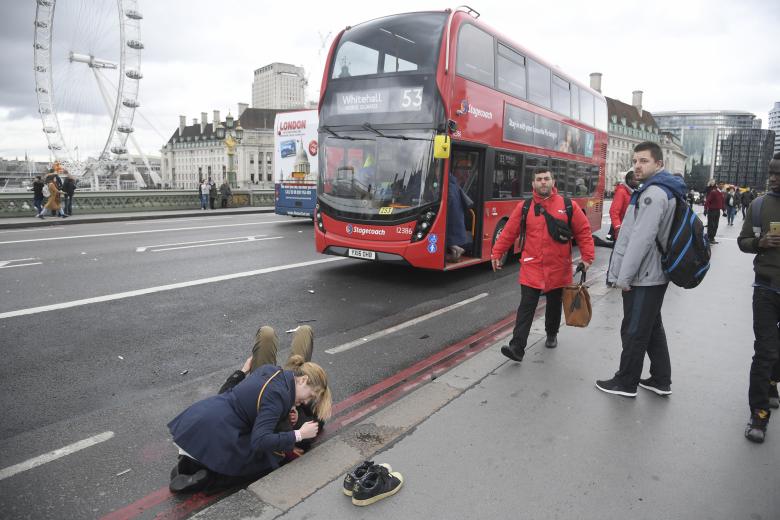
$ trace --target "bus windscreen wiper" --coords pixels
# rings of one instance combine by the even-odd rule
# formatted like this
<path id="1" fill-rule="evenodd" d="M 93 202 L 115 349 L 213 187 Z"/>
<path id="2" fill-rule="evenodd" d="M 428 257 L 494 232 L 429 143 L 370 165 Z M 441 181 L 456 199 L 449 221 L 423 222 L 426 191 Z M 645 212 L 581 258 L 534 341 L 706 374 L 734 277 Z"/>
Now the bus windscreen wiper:
<path id="1" fill-rule="evenodd" d="M 334 131 L 328 126 L 323 125 L 319 128 L 330 134 L 333 138 L 337 139 L 355 141 L 360 140 L 365 141 L 370 139 L 354 137 L 350 136 L 343 136 L 338 134 Z"/>
<path id="2" fill-rule="evenodd" d="M 392 139 L 409 140 L 432 141 L 428 138 L 410 137 L 403 135 L 391 135 L 385 134 L 381 132 L 368 123 L 366 122 L 361 126 L 365 129 L 370 131 L 374 133 L 378 136 L 383 138 Z"/>

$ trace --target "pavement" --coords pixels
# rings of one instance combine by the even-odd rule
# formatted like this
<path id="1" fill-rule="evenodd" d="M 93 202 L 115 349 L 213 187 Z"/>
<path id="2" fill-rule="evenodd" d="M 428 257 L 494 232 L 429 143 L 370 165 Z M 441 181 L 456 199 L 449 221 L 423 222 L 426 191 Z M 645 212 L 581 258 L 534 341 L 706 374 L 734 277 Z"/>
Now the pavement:
<path id="1" fill-rule="evenodd" d="M 498 351 L 505 338 L 447 372 L 431 374 L 429 383 L 327 440 L 305 456 L 195 515 L 200 520 L 229 518 L 284 519 L 538 518 L 551 519 L 780 519 L 780 425 L 771 422 L 764 445 L 751 444 L 742 436 L 749 413 L 747 402 L 748 373 L 752 355 L 752 256 L 741 253 L 735 245 L 739 227 L 725 227 L 725 219 L 713 251 L 712 268 L 699 288 L 686 290 L 670 285 L 663 310 L 673 369 L 673 395 L 663 398 L 640 388 L 635 399 L 605 394 L 594 388 L 595 379 L 608 379 L 617 368 L 620 352 L 619 330 L 622 311 L 620 292 L 605 287 L 603 273 L 592 273 L 593 320 L 587 328 L 561 327 L 557 350 L 543 347 L 543 317 L 535 321 L 524 362 L 507 361 Z M 388 463 L 405 477 L 403 488 L 395 495 L 364 508 L 357 507 L 341 492 L 343 473 L 365 459 Z"/>
<path id="2" fill-rule="evenodd" d="M 37 218 L 33 215 L 26 217 L 6 217 L 0 218 L 0 230 L 11 229 L 30 228 L 57 225 L 64 225 L 142 220 L 199 217 L 261 213 L 274 213 L 274 207 L 237 207 L 212 210 L 193 209 L 179 210 L 144 211 L 94 214 L 76 214 L 66 218 L 50 216 L 42 219 Z"/>

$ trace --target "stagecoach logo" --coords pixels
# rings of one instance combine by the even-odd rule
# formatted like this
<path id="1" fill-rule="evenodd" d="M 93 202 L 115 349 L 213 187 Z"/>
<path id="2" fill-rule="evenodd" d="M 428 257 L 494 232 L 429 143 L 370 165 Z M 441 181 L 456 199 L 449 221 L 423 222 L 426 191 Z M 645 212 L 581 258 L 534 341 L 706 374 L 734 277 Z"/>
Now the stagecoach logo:
<path id="1" fill-rule="evenodd" d="M 351 235 L 353 233 L 365 236 L 366 235 L 371 235 L 384 236 L 387 232 L 383 229 L 375 229 L 365 228 L 357 226 L 353 226 L 352 224 L 347 224 L 346 229 L 346 233 Z"/>
<path id="2" fill-rule="evenodd" d="M 492 120 L 493 116 L 492 112 L 486 111 L 469 104 L 468 100 L 465 99 L 461 101 L 460 108 L 456 110 L 456 115 L 461 116 L 468 114 L 478 118 L 482 118 Z"/>

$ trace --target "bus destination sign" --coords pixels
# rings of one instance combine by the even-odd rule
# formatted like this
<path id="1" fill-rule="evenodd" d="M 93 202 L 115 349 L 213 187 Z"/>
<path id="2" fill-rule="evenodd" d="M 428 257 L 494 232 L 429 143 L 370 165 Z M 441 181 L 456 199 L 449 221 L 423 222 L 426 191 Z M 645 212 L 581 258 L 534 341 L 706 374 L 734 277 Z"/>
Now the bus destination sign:
<path id="1" fill-rule="evenodd" d="M 505 141 L 516 142 L 588 157 L 592 157 L 594 149 L 594 134 L 575 127 L 540 115 L 510 104 L 505 104 L 503 135 Z"/>
<path id="2" fill-rule="evenodd" d="M 340 115 L 346 115 L 364 113 L 383 113 L 403 111 L 421 111 L 423 102 L 423 86 L 418 86 L 409 88 L 400 87 L 394 88 L 380 88 L 360 91 L 342 92 L 337 94 L 336 113 Z"/>

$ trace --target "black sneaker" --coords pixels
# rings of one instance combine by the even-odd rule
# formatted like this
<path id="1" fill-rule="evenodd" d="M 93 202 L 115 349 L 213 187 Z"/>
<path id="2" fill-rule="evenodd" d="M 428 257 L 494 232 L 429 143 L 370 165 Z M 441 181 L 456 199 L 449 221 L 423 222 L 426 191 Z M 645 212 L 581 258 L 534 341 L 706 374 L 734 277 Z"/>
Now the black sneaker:
<path id="1" fill-rule="evenodd" d="M 671 390 L 670 385 L 664 385 L 658 384 L 654 378 L 650 377 L 645 379 L 640 379 L 639 386 L 645 389 L 655 393 L 661 396 L 667 396 L 672 394 Z"/>
<path id="2" fill-rule="evenodd" d="M 595 386 L 600 390 L 607 393 L 629 397 L 636 397 L 636 388 L 630 388 L 616 382 L 614 378 L 609 380 L 597 380 Z"/>
<path id="3" fill-rule="evenodd" d="M 547 338 L 545 342 L 545 347 L 548 348 L 556 348 L 558 345 L 557 339 L 557 335 L 547 335 Z"/>
<path id="4" fill-rule="evenodd" d="M 778 394 L 777 382 L 770 382 L 769 393 L 769 407 L 776 409 L 780 408 L 780 398 Z"/>
<path id="5" fill-rule="evenodd" d="M 187 475 L 181 474 L 177 475 L 170 481 L 169 488 L 172 493 L 193 493 L 201 490 L 208 484 L 210 477 L 209 471 L 206 469 L 201 469 L 191 475 Z"/>
<path id="6" fill-rule="evenodd" d="M 749 440 L 756 443 L 763 443 L 770 414 L 769 410 L 756 409 L 753 412 L 745 430 L 745 437 Z"/>
<path id="7" fill-rule="evenodd" d="M 353 488 L 352 499 L 352 503 L 357 506 L 364 506 L 372 504 L 382 499 L 393 495 L 399 491 L 403 484 L 403 478 L 401 474 L 397 472 L 390 472 L 386 467 L 375 465 L 359 480 L 355 484 Z"/>
<path id="8" fill-rule="evenodd" d="M 357 482 L 367 474 L 371 468 L 376 465 L 372 461 L 365 461 L 346 474 L 343 483 L 343 493 L 348 496 L 352 496 L 355 483 Z M 392 471 L 391 465 L 383 463 L 378 465 L 386 468 L 388 472 Z"/>
<path id="9" fill-rule="evenodd" d="M 524 350 L 516 351 L 513 347 L 509 345 L 501 346 L 501 353 L 505 356 L 510 359 L 518 362 L 522 362 L 524 355 Z"/>

